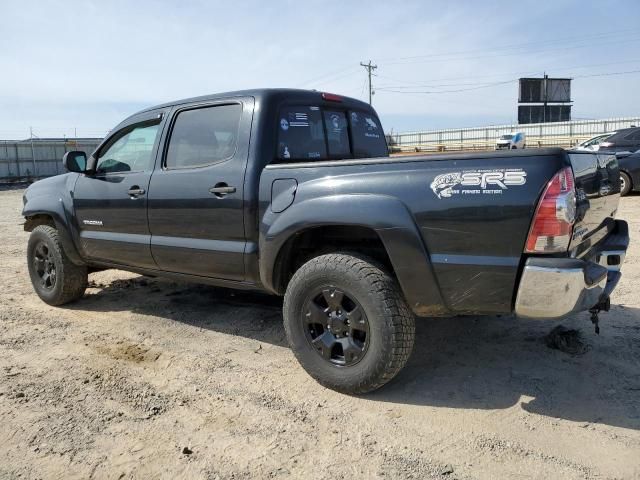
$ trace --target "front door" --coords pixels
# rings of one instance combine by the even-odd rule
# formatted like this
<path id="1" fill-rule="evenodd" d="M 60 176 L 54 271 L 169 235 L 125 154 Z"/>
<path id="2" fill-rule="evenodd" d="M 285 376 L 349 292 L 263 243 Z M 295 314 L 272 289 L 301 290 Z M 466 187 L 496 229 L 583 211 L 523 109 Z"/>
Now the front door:
<path id="1" fill-rule="evenodd" d="M 74 210 L 80 233 L 80 240 L 85 255 L 90 259 L 112 263 L 147 268 L 156 268 L 150 249 L 150 234 L 147 219 L 147 198 L 150 179 L 158 146 L 163 116 L 161 110 L 136 116 L 125 124 L 118 126 L 116 131 L 99 149 L 94 155 L 95 163 L 94 173 L 80 175 L 74 188 Z"/>
<path id="2" fill-rule="evenodd" d="M 253 98 L 236 99 L 181 107 L 174 112 L 167 136 L 161 169 L 157 169 L 151 179 L 148 198 L 149 206 L 148 213 L 152 254 L 158 266 L 162 270 L 223 279 L 241 281 L 245 279 L 244 262 L 245 239 L 244 222 L 244 179 L 247 162 L 253 106 Z"/>

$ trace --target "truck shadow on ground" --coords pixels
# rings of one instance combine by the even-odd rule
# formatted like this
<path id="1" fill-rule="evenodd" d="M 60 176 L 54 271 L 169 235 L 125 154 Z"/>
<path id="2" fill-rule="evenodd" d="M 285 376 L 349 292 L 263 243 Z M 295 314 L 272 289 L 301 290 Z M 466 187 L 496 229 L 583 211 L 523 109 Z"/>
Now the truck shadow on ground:
<path id="1" fill-rule="evenodd" d="M 416 342 L 413 354 L 407 365 L 393 381 L 380 390 L 364 397 L 371 401 L 453 408 L 504 409 L 519 404 L 526 412 L 584 423 L 585 428 L 598 423 L 640 430 L 640 309 L 613 305 L 610 313 L 601 315 L 601 335 L 595 335 L 588 314 L 581 314 L 558 321 L 539 321 L 519 319 L 508 316 L 417 319 Z M 136 277 L 128 280 L 117 280 L 90 290 L 88 295 L 70 307 L 81 310 L 113 312 L 126 311 L 171 319 L 192 326 L 286 347 L 281 312 L 282 299 L 264 294 Z M 558 324 L 579 330 L 587 351 L 581 355 L 572 355 L 548 348 L 543 337 Z"/>

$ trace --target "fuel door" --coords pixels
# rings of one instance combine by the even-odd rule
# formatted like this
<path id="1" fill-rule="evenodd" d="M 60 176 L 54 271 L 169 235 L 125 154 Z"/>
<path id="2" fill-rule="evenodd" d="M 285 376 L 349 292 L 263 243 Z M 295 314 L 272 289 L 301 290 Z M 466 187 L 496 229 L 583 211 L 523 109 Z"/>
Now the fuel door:
<path id="1" fill-rule="evenodd" d="M 275 213 L 279 213 L 287 209 L 294 201 L 298 185 L 296 179 L 277 179 L 272 182 L 271 203 L 271 210 Z"/>

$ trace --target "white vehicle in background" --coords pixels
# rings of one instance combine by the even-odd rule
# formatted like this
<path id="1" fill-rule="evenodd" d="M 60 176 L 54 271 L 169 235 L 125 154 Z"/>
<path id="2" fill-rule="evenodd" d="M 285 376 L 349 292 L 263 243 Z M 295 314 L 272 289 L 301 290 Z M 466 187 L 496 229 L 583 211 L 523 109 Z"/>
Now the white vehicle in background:
<path id="1" fill-rule="evenodd" d="M 524 132 L 513 132 L 511 133 L 502 135 L 496 142 L 496 150 L 505 149 L 521 149 L 526 147 L 525 136 Z"/>
<path id="2" fill-rule="evenodd" d="M 578 151 L 598 151 L 600 147 L 600 143 L 611 136 L 617 132 L 611 132 L 597 135 L 586 140 L 578 144 L 571 148 L 571 150 Z"/>

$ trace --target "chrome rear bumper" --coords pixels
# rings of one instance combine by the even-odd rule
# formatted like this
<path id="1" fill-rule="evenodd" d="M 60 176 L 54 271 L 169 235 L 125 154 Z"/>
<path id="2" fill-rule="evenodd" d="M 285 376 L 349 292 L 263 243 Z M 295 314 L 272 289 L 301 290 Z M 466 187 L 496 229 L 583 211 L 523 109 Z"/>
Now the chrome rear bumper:
<path id="1" fill-rule="evenodd" d="M 526 261 L 520 281 L 515 304 L 515 312 L 518 316 L 532 318 L 558 318 L 576 312 L 588 310 L 610 295 L 621 277 L 620 268 L 625 256 L 629 238 L 627 222 L 617 221 L 615 230 L 596 247 L 592 256 L 593 261 L 580 259 L 531 257 Z"/>

